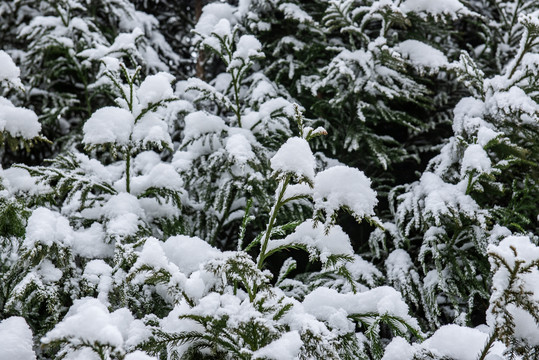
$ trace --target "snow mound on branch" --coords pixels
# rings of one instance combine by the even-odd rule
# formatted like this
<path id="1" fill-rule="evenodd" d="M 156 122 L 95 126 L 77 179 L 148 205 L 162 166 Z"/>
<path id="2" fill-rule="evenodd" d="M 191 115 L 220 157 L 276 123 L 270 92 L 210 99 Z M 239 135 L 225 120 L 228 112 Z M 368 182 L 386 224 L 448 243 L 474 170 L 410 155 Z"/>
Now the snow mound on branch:
<path id="1" fill-rule="evenodd" d="M 84 135 L 83 139 L 83 143 L 90 145 L 99 145 L 109 143 L 115 143 L 119 145 L 127 145 L 130 140 L 130 136 L 134 126 L 134 116 L 127 110 L 115 107 L 103 107 L 94 112 L 84 125 L 83 130 Z"/>
<path id="2" fill-rule="evenodd" d="M 491 296 L 490 303 L 491 304 L 487 312 L 487 323 L 492 327 L 496 326 L 499 322 L 504 323 L 503 315 L 493 313 L 493 306 L 499 298 L 504 296 L 504 292 L 509 288 L 514 291 L 524 291 L 530 294 L 530 298 L 539 301 L 539 269 L 532 265 L 539 260 L 539 247 L 532 243 L 528 236 L 508 236 L 497 245 L 490 244 L 488 247 L 488 252 L 490 256 L 494 255 L 504 261 L 506 265 L 514 269 L 520 262 L 520 268 L 530 268 L 528 272 L 519 275 L 519 281 L 510 288 L 509 271 L 505 266 L 501 266 L 494 274 L 492 281 L 494 291 Z M 531 314 L 522 307 L 517 307 L 514 303 L 507 304 L 507 311 L 514 319 L 514 336 L 525 341 L 532 346 L 539 346 L 539 328 Z"/>
<path id="3" fill-rule="evenodd" d="M 0 321 L 0 360 L 11 360 L 15 359 L 20 360 L 35 360 L 36 356 L 32 348 L 33 344 L 32 337 L 32 332 L 23 317 L 11 317 Z"/>
<path id="4" fill-rule="evenodd" d="M 119 194 L 112 196 L 103 207 L 103 211 L 107 218 L 111 219 L 120 216 L 128 214 L 134 214 L 139 217 L 143 217 L 144 215 L 143 209 L 141 207 L 137 198 L 129 193 L 119 193 Z"/>
<path id="5" fill-rule="evenodd" d="M 38 116 L 31 110 L 20 107 L 15 107 L 10 101 L 5 98 L 0 96 L 0 132 L 6 131 L 13 137 L 21 137 L 25 139 L 31 139 L 38 136 L 41 129 L 41 125 L 38 121 Z"/>
<path id="6" fill-rule="evenodd" d="M 306 140 L 298 137 L 293 137 L 288 139 L 286 143 L 282 145 L 275 155 L 270 159 L 271 167 L 274 171 L 280 171 L 286 173 L 292 173 L 297 176 L 306 178 L 310 180 L 314 178 L 315 159 L 309 145 Z"/>
<path id="7" fill-rule="evenodd" d="M 50 186 L 41 182 L 36 178 L 31 176 L 27 169 L 12 167 L 4 170 L 0 169 L 1 184 L 13 194 L 23 192 L 33 195 L 50 192 Z"/>
<path id="8" fill-rule="evenodd" d="M 345 166 L 334 166 L 317 174 L 314 183 L 314 193 L 313 198 L 315 202 L 315 208 L 318 210 L 325 210 L 329 219 L 341 207 L 347 207 L 359 218 L 374 215 L 374 208 L 378 201 L 376 197 L 376 193 L 371 187 L 371 181 L 360 170 Z"/>
<path id="9" fill-rule="evenodd" d="M 429 350 L 442 357 L 446 356 L 450 358 L 462 360 L 476 360 L 484 347 L 488 339 L 489 335 L 476 329 L 450 324 L 441 327 L 428 339 L 421 344 L 422 347 Z M 499 342 L 495 342 L 489 353 L 488 359 L 499 359 L 496 355 L 501 356 L 505 347 Z"/>
<path id="10" fill-rule="evenodd" d="M 401 294 L 393 288 L 388 286 L 382 286 L 360 293 L 353 293 L 341 294 L 336 290 L 325 287 L 319 287 L 305 297 L 303 304 L 306 311 L 316 317 L 317 319 L 327 321 L 332 327 L 339 328 L 345 331 L 353 331 L 356 325 L 348 319 L 348 315 L 359 314 L 376 313 L 381 315 L 386 314 L 398 317 L 402 319 L 415 328 L 419 330 L 418 321 L 407 314 L 409 310 L 407 305 L 403 300 Z M 404 331 L 406 331 L 404 325 L 401 325 Z"/>
<path id="11" fill-rule="evenodd" d="M 185 117 L 184 142 L 191 139 L 196 138 L 204 134 L 209 133 L 217 133 L 226 129 L 226 125 L 224 121 L 219 117 L 214 115 L 208 114 L 203 111 L 196 111 L 198 112 L 191 113 Z"/>
<path id="12" fill-rule="evenodd" d="M 399 208 L 398 213 L 400 221 L 404 221 L 404 214 L 409 213 L 415 214 L 405 227 L 407 235 L 411 229 L 420 226 L 421 222 L 421 218 L 419 215 L 420 208 L 426 217 L 433 216 L 436 226 L 440 226 L 447 217 L 450 218 L 456 213 L 460 213 L 472 218 L 477 218 L 481 224 L 485 224 L 486 220 L 483 212 L 473 198 L 465 193 L 467 181 L 463 181 L 457 184 L 452 184 L 444 182 L 439 176 L 431 172 L 424 172 L 419 181 L 415 183 L 411 191 L 398 197 L 402 202 Z"/>
<path id="13" fill-rule="evenodd" d="M 443 326 L 439 329 L 429 338 L 420 344 L 416 343 L 412 345 L 401 337 L 395 337 L 387 346 L 382 360 L 412 360 L 415 355 L 419 355 L 427 351 L 431 352 L 437 358 L 446 358 L 462 360 L 474 360 L 478 358 L 488 339 L 489 334 L 477 329 L 451 324 Z M 493 360 L 506 359 L 503 355 L 505 347 L 501 342 L 496 341 L 485 358 L 487 360 Z"/>
<path id="14" fill-rule="evenodd" d="M 221 19 L 226 19 L 229 23 L 234 24 L 236 23 L 236 19 L 234 13 L 236 8 L 228 4 L 220 3 L 213 3 L 207 5 L 203 7 L 202 13 L 196 25 L 194 30 L 195 32 L 205 36 L 209 36 L 214 30 L 215 26 L 219 23 Z"/>
<path id="15" fill-rule="evenodd" d="M 425 12 L 431 14 L 435 16 L 448 15 L 453 18 L 457 18 L 459 14 L 467 14 L 471 13 L 460 1 L 456 0 L 406 0 L 400 7 L 405 13 L 410 12 Z"/>
<path id="16" fill-rule="evenodd" d="M 461 175 L 463 178 L 468 171 L 475 171 L 479 173 L 490 173 L 492 170 L 492 165 L 491 161 L 486 152 L 481 145 L 477 144 L 473 144 L 468 146 L 464 153 L 462 161 L 461 170 Z"/>
<path id="17" fill-rule="evenodd" d="M 143 352 L 139 350 L 137 350 L 125 356 L 124 360 L 156 360 L 156 358 L 152 356 L 150 356 Z"/>
<path id="18" fill-rule="evenodd" d="M 161 163 L 156 165 L 149 171 L 147 175 L 143 175 L 135 177 L 132 180 L 131 187 L 132 193 L 138 195 L 151 188 L 166 188 L 171 190 L 180 191 L 182 190 L 183 183 L 183 179 L 176 171 L 172 165 L 165 163 Z"/>
<path id="19" fill-rule="evenodd" d="M 257 38 L 252 35 L 244 35 L 240 37 L 240 38 L 236 46 L 236 50 L 233 55 L 233 58 L 239 58 L 245 61 L 247 61 L 250 57 L 261 56 L 261 52 L 262 46 L 260 42 Z"/>
<path id="20" fill-rule="evenodd" d="M 327 260 L 328 256 L 338 254 L 353 255 L 353 250 L 348 236 L 339 225 L 330 228 L 327 235 L 323 226 L 319 226 L 315 227 L 313 220 L 307 220 L 298 226 L 293 233 L 281 240 L 273 240 L 269 241 L 267 249 L 268 252 L 279 247 L 295 244 L 305 246 L 308 250 L 315 249 L 319 251 L 321 260 L 324 264 Z"/>
<path id="21" fill-rule="evenodd" d="M 83 343 L 109 345 L 117 349 L 123 349 L 125 345 L 136 345 L 146 334 L 145 327 L 141 320 L 136 320 L 127 308 L 122 308 L 110 313 L 105 305 L 97 299 L 91 298 L 84 298 L 75 301 L 63 320 L 54 327 L 42 340 L 45 344 L 56 340 L 67 339 L 78 344 Z"/>
<path id="22" fill-rule="evenodd" d="M 283 3 L 279 5 L 279 9 L 284 13 L 285 18 L 290 19 L 296 20 L 300 23 L 316 23 L 311 16 L 297 5 L 292 3 Z"/>
<path id="23" fill-rule="evenodd" d="M 31 213 L 26 229 L 26 237 L 24 241 L 23 246 L 29 249 L 34 248 L 36 243 L 39 243 L 49 247 L 56 243 L 62 247 L 71 245 L 74 233 L 67 219 L 60 214 L 45 208 L 38 208 Z"/>
<path id="24" fill-rule="evenodd" d="M 226 141 L 226 149 L 229 154 L 239 163 L 243 164 L 255 157 L 251 144 L 243 134 L 239 133 L 230 136 Z"/>
<path id="25" fill-rule="evenodd" d="M 163 72 L 156 73 L 158 74 L 147 76 L 137 91 L 137 97 L 141 105 L 145 107 L 163 100 L 173 98 L 174 93 L 170 83 L 175 79 L 173 75 Z"/>
<path id="26" fill-rule="evenodd" d="M 105 242 L 105 233 L 102 225 L 94 222 L 89 228 L 76 231 L 74 235 L 74 240 L 72 246 L 73 252 L 83 257 L 90 258 L 88 259 L 97 258 L 112 257 L 114 253 L 114 245 Z"/>
<path id="27" fill-rule="evenodd" d="M 22 83 L 21 83 L 19 78 L 20 74 L 20 71 L 11 58 L 4 50 L 0 50 L 0 82 L 5 81 L 9 82 L 17 86 L 22 87 Z"/>
<path id="28" fill-rule="evenodd" d="M 221 252 L 210 245 L 206 242 L 197 237 L 192 237 L 181 235 L 177 235 L 166 240 L 162 247 L 168 259 L 173 263 L 178 266 L 181 272 L 188 275 L 195 271 L 199 270 L 200 265 L 220 256 Z"/>
<path id="29" fill-rule="evenodd" d="M 415 40 L 406 40 L 397 45 L 395 49 L 411 61 L 412 64 L 421 68 L 425 68 L 436 69 L 447 66 L 449 63 L 447 57 L 440 51 L 422 42 Z"/>
<path id="30" fill-rule="evenodd" d="M 385 349 L 384 355 L 381 360 L 412 360 L 414 355 L 414 347 L 407 342 L 404 338 L 400 337 L 395 337 L 387 346 Z"/>
<path id="31" fill-rule="evenodd" d="M 168 147 L 172 148 L 172 143 L 169 132 L 167 123 L 154 113 L 146 113 L 137 123 L 134 127 L 132 134 L 132 140 L 141 143 L 144 148 L 150 144 L 155 144 L 158 148 L 162 148 L 163 144 Z"/>
<path id="32" fill-rule="evenodd" d="M 258 350 L 253 353 L 253 358 L 260 358 L 280 360 L 291 360 L 296 359 L 303 344 L 303 342 L 298 332 L 299 331 L 291 331 L 284 334 L 278 339 L 265 346 Z"/>

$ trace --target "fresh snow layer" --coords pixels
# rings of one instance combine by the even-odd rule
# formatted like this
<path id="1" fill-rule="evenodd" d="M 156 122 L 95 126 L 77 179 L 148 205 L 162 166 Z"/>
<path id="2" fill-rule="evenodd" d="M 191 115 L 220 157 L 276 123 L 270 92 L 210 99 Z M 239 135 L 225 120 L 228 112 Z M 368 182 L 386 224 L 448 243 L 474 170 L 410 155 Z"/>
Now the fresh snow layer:
<path id="1" fill-rule="evenodd" d="M 15 64 L 9 55 L 4 51 L 0 49 L 0 82 L 7 81 L 19 86 L 21 85 L 19 80 L 20 72 L 19 68 Z"/>
<path id="2" fill-rule="evenodd" d="M 281 240 L 270 240 L 267 249 L 268 252 L 280 247 L 285 246 L 300 245 L 305 246 L 310 253 L 316 249 L 319 254 L 320 258 L 324 264 L 327 260 L 328 256 L 337 254 L 352 255 L 353 251 L 348 235 L 343 231 L 341 227 L 337 225 L 330 228 L 326 235 L 324 227 L 320 225 L 315 228 L 313 220 L 308 220 L 297 226 L 292 234 Z"/>
<path id="3" fill-rule="evenodd" d="M 128 145 L 134 125 L 134 117 L 130 112 L 124 109 L 116 107 L 103 107 L 94 112 L 84 125 L 83 130 L 84 135 L 83 139 L 83 143 L 90 145 L 99 145 L 109 143 L 114 143 L 120 145 Z"/>
<path id="4" fill-rule="evenodd" d="M 395 337 L 387 346 L 384 351 L 384 355 L 381 360 L 412 360 L 414 355 L 414 347 L 409 344 L 407 340 L 401 337 Z"/>
<path id="5" fill-rule="evenodd" d="M 274 341 L 262 348 L 258 350 L 253 353 L 253 358 L 259 358 L 279 360 L 290 360 L 297 359 L 297 355 L 298 355 L 303 343 L 299 334 L 298 331 L 291 331 L 284 334 L 278 339 Z"/>
<path id="6" fill-rule="evenodd" d="M 347 207 L 359 218 L 374 215 L 374 208 L 378 201 L 376 197 L 376 193 L 371 187 L 371 181 L 360 170 L 345 166 L 334 166 L 317 174 L 314 183 L 314 192 L 313 197 L 316 209 L 322 209 L 326 211 L 328 218 L 332 216 L 340 207 Z"/>
<path id="7" fill-rule="evenodd" d="M 114 253 L 114 244 L 105 243 L 105 233 L 102 225 L 98 223 L 93 223 L 89 228 L 77 230 L 74 234 L 74 240 L 72 244 L 72 248 L 75 253 L 81 256 L 89 259 L 98 258 L 112 257 Z"/>
<path id="8" fill-rule="evenodd" d="M 224 121 L 220 117 L 213 115 L 207 113 L 202 111 L 198 111 L 189 114 L 185 118 L 184 141 L 195 138 L 207 133 L 218 133 L 226 129 L 226 125 Z"/>
<path id="9" fill-rule="evenodd" d="M 286 143 L 282 145 L 275 155 L 270 159 L 271 167 L 274 171 L 294 174 L 295 176 L 304 177 L 312 181 L 314 177 L 315 161 L 314 155 L 312 153 L 309 145 L 306 140 L 298 137 L 293 137 L 288 139 Z"/>
<path id="10" fill-rule="evenodd" d="M 0 132 L 6 131 L 13 137 L 21 137 L 25 139 L 31 139 L 39 135 L 41 129 L 41 125 L 38 121 L 37 115 L 31 110 L 24 108 L 14 106 L 10 101 L 5 98 L 0 96 Z"/>
<path id="11" fill-rule="evenodd" d="M 143 108 L 150 104 L 154 104 L 160 101 L 172 98 L 174 95 L 173 90 L 170 84 L 175 78 L 170 73 L 160 72 L 154 75 L 147 76 L 138 89 L 136 93 L 139 101 Z"/>
<path id="12" fill-rule="evenodd" d="M 413 65 L 423 68 L 437 69 L 448 65 L 449 63 L 447 57 L 440 51 L 422 42 L 415 40 L 407 40 L 397 45 L 395 49 L 405 57 L 409 59 Z"/>
<path id="13" fill-rule="evenodd" d="M 539 247 L 532 243 L 528 236 L 508 236 L 497 245 L 491 244 L 488 247 L 489 254 L 494 254 L 505 261 L 505 264 L 513 269 L 519 261 L 521 268 L 530 267 L 534 262 L 539 261 Z M 533 317 L 525 310 L 510 303 L 506 310 L 513 316 L 515 325 L 514 332 L 515 337 L 522 339 L 533 346 L 539 346 L 539 328 Z M 494 275 L 492 281 L 493 291 L 490 302 L 491 306 L 487 312 L 487 323 L 491 326 L 506 322 L 502 319 L 497 319 L 492 312 L 492 307 L 496 300 L 503 296 L 504 291 L 508 289 L 510 275 L 506 266 L 501 266 Z M 521 291 L 520 289 L 529 293 L 531 298 L 539 301 L 539 270 L 536 266 L 532 266 L 528 272 L 523 274 L 519 274 L 519 280 L 512 287 L 512 291 Z"/>
<path id="14" fill-rule="evenodd" d="M 164 163 L 159 163 L 152 168 L 147 174 L 133 177 L 131 181 L 131 193 L 138 195 L 150 188 L 164 188 L 177 191 L 181 191 L 183 187 L 183 181 L 181 177 L 171 164 Z"/>
<path id="15" fill-rule="evenodd" d="M 178 266 L 181 271 L 186 274 L 190 274 L 199 269 L 200 265 L 211 259 L 216 258 L 222 253 L 210 245 L 206 242 L 197 237 L 191 237 L 182 235 L 179 235 L 168 238 L 162 246 L 164 251 L 171 262 Z"/>
<path id="16" fill-rule="evenodd" d="M 447 15 L 451 16 L 452 18 L 456 18 L 459 13 L 465 14 L 470 12 L 460 1 L 456 0 L 407 0 L 399 6 L 405 12 L 425 12 L 434 15 L 434 16 Z"/>
<path id="17" fill-rule="evenodd" d="M 466 181 L 456 184 L 445 183 L 438 175 L 430 172 L 424 172 L 419 181 L 412 187 L 412 191 L 398 197 L 402 201 L 401 209 L 407 209 L 404 211 L 415 212 L 418 207 L 417 203 L 420 203 L 424 213 L 433 217 L 437 226 L 439 226 L 444 216 L 451 216 L 457 212 L 463 213 L 470 217 L 476 217 L 481 223 L 485 223 L 485 217 L 478 205 L 473 198 L 465 193 Z M 407 224 L 406 231 L 420 224 L 420 219 L 414 214 L 414 218 Z M 402 213 L 402 210 L 398 212 Z"/>
<path id="18" fill-rule="evenodd" d="M 21 192 L 27 193 L 33 195 L 50 192 L 50 186 L 39 181 L 34 177 L 31 176 L 27 169 L 11 167 L 4 170 L 0 168 L 0 179 L 2 184 L 10 193 L 15 194 Z"/>
<path id="19" fill-rule="evenodd" d="M 491 161 L 487 153 L 480 144 L 473 144 L 468 146 L 464 153 L 462 161 L 461 170 L 461 177 L 465 176 L 468 171 L 474 171 L 480 174 L 483 173 L 490 173 L 492 170 L 491 164 L 492 165 Z"/>
<path id="20" fill-rule="evenodd" d="M 215 27 L 222 19 L 226 19 L 230 23 L 235 24 L 236 21 L 234 13 L 236 8 L 228 4 L 222 3 L 213 3 L 207 5 L 203 7 L 202 13 L 195 27 L 195 32 L 200 34 L 204 36 L 209 36 L 213 32 Z"/>
<path id="21" fill-rule="evenodd" d="M 382 286 L 360 293 L 353 293 L 341 294 L 336 290 L 324 287 L 319 287 L 305 297 L 303 304 L 306 311 L 316 317 L 317 319 L 326 321 L 333 327 L 341 329 L 345 331 L 354 331 L 355 325 L 348 318 L 349 315 L 370 313 L 387 314 L 399 317 L 418 330 L 419 328 L 416 320 L 408 315 L 408 306 L 403 300 L 401 294 L 393 288 L 388 286 Z M 406 331 L 403 325 L 403 331 Z"/>
<path id="22" fill-rule="evenodd" d="M 30 217 L 26 228 L 26 235 L 23 246 L 29 249 L 34 248 L 37 244 L 41 244 L 45 246 L 50 247 L 56 244 L 62 247 L 70 246 L 73 240 L 73 231 L 69 224 L 68 220 L 60 214 L 52 211 L 46 208 L 36 208 Z"/>
<path id="23" fill-rule="evenodd" d="M 253 56 L 259 56 L 262 46 L 260 42 L 257 38 L 252 35 L 242 35 L 236 45 L 236 50 L 233 55 L 234 58 L 239 58 L 245 61 L 249 58 Z"/>
<path id="24" fill-rule="evenodd" d="M 450 324 L 441 327 L 429 338 L 422 343 L 421 347 L 429 350 L 441 357 L 448 357 L 453 359 L 466 360 L 476 360 L 486 344 L 489 335 L 476 329 Z M 504 348 L 503 344 L 496 342 L 490 351 L 487 359 L 499 359 L 503 352 Z"/>
<path id="25" fill-rule="evenodd" d="M 110 313 L 105 305 L 100 301 L 94 298 L 82 298 L 74 301 L 73 305 L 69 310 L 64 319 L 53 328 L 42 340 L 45 344 L 63 338 L 72 339 L 76 342 L 81 342 L 92 343 L 97 342 L 104 345 L 106 344 L 118 349 L 123 349 L 125 345 L 136 345 L 145 332 L 145 327 L 141 320 L 136 320 L 127 308 L 122 308 Z"/>
<path id="26" fill-rule="evenodd" d="M 147 113 L 140 119 L 137 122 L 133 129 L 131 140 L 141 143 L 142 147 L 146 147 L 150 144 L 155 144 L 159 149 L 164 144 L 172 149 L 172 143 L 169 132 L 167 123 L 160 116 L 152 112 L 151 113 Z"/>
<path id="27" fill-rule="evenodd" d="M 35 360 L 36 356 L 33 350 L 32 332 L 23 317 L 11 317 L 0 321 L 0 360 Z"/>
<path id="28" fill-rule="evenodd" d="M 237 133 L 227 138 L 225 147 L 227 151 L 238 163 L 243 164 L 255 157 L 251 144 L 243 134 Z"/>

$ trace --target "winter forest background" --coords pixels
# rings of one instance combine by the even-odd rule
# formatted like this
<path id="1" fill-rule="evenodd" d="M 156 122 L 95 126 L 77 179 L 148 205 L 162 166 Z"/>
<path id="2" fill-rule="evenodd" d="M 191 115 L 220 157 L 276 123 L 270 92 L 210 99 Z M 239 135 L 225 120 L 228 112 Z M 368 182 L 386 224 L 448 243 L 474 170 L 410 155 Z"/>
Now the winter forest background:
<path id="1" fill-rule="evenodd" d="M 539 2 L 535 0 L 245 0 L 234 1 L 172 0 L 2 0 L 0 10 L 0 360 L 61 359 L 269 359 L 480 360 L 539 359 Z"/>

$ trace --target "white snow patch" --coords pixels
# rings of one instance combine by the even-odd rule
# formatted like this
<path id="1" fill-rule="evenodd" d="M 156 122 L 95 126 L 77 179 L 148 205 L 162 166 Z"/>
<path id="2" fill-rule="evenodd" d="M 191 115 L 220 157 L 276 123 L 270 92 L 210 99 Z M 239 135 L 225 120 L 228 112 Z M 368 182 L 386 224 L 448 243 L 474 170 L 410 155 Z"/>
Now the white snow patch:
<path id="1" fill-rule="evenodd" d="M 37 115 L 31 110 L 20 107 L 16 107 L 8 100 L 0 96 L 0 132 L 6 131 L 13 137 L 21 137 L 25 139 L 31 139 L 39 135 L 41 129 L 41 125 L 38 121 Z"/>
<path id="2" fill-rule="evenodd" d="M 490 173 L 492 170 L 491 164 L 492 165 L 491 161 L 487 153 L 480 144 L 472 144 L 466 148 L 463 156 L 460 174 L 463 178 L 468 171 L 475 171 L 480 174 L 483 173 Z"/>
<path id="3" fill-rule="evenodd" d="M 262 348 L 258 350 L 253 353 L 253 358 L 261 358 L 279 360 L 290 360 L 297 359 L 297 355 L 298 355 L 303 343 L 299 334 L 298 331 L 291 331 L 284 334 L 278 339 L 274 341 Z"/>
<path id="4" fill-rule="evenodd" d="M 292 245 L 296 244 L 305 246 L 308 250 L 313 249 L 317 249 L 320 253 L 320 259 L 324 264 L 327 260 L 328 256 L 338 254 L 353 255 L 353 250 L 348 235 L 343 231 L 341 227 L 337 225 L 330 228 L 327 235 L 323 226 L 314 227 L 314 220 L 308 220 L 297 226 L 293 233 L 281 240 L 270 240 L 267 247 L 268 252 L 282 246 Z"/>
<path id="5" fill-rule="evenodd" d="M 316 289 L 305 297 L 303 304 L 304 308 L 308 313 L 312 314 L 318 319 L 326 321 L 333 327 L 339 328 L 345 331 L 353 331 L 355 325 L 348 319 L 348 315 L 357 314 L 373 313 L 394 315 L 399 317 L 415 328 L 419 330 L 418 321 L 408 315 L 408 306 L 403 300 L 400 293 L 393 288 L 388 286 L 382 286 L 360 293 L 352 293 L 342 294 L 333 289 L 322 287 Z M 403 331 L 406 331 L 405 327 L 401 326 Z"/>
<path id="6" fill-rule="evenodd" d="M 447 66 L 449 63 L 447 57 L 440 51 L 422 42 L 415 40 L 407 40 L 397 45 L 395 49 L 411 61 L 412 64 L 422 68 L 438 69 Z"/>
<path id="7" fill-rule="evenodd" d="M 312 181 L 314 177 L 315 159 L 309 145 L 306 140 L 298 137 L 293 137 L 288 139 L 286 143 L 282 145 L 275 155 L 270 159 L 271 167 L 274 171 L 281 171 L 287 173 L 292 173 L 297 176 L 304 177 Z"/>
<path id="8" fill-rule="evenodd" d="M 66 338 L 77 343 L 86 342 L 91 344 L 95 343 L 99 343 L 103 345 L 109 345 L 119 350 L 123 350 L 124 344 L 136 340 L 129 338 L 137 334 L 144 326 L 141 320 L 135 320 L 133 316 L 127 308 L 122 308 L 110 313 L 105 305 L 99 300 L 92 298 L 82 298 L 74 301 L 73 305 L 69 310 L 64 319 L 53 328 L 42 340 L 45 344 L 57 340 Z"/>
<path id="9" fill-rule="evenodd" d="M 55 244 L 59 244 L 61 247 L 70 246 L 73 239 L 73 231 L 69 224 L 69 221 L 60 214 L 45 208 L 36 208 L 30 217 L 26 228 L 26 235 L 23 246 L 29 249 L 34 248 L 36 243 L 39 243 L 49 247 Z"/>
<path id="10" fill-rule="evenodd" d="M 174 93 L 170 83 L 175 79 L 173 75 L 164 72 L 160 72 L 154 75 L 147 76 L 140 86 L 136 93 L 141 105 L 145 107 L 150 104 L 154 104 L 166 99 L 174 98 Z"/>
<path id="11" fill-rule="evenodd" d="M 236 19 L 234 15 L 235 7 L 225 3 L 212 3 L 207 5 L 203 7 L 202 13 L 195 27 L 195 32 L 199 33 L 206 36 L 209 36 L 221 19 L 226 19 L 229 23 L 236 24 Z"/>
<path id="12" fill-rule="evenodd" d="M 476 329 L 450 324 L 441 327 L 429 338 L 422 343 L 421 347 L 432 351 L 437 355 L 441 357 L 445 356 L 450 358 L 462 360 L 476 360 L 484 347 L 488 339 L 488 335 Z M 495 355 L 502 356 L 504 347 L 501 343 L 496 342 L 490 351 L 489 355 L 496 359 Z"/>
<path id="13" fill-rule="evenodd" d="M 255 156 L 250 143 L 244 135 L 238 133 L 231 136 L 227 138 L 225 147 L 227 151 L 237 162 L 242 164 L 254 158 Z"/>
<path id="14" fill-rule="evenodd" d="M 405 12 L 425 12 L 437 16 L 444 15 L 448 15 L 455 19 L 460 14 L 467 14 L 471 12 L 459 1 L 457 0 L 407 0 L 399 6 Z"/>
<path id="15" fill-rule="evenodd" d="M 184 141 L 195 138 L 207 133 L 217 133 L 222 131 L 226 129 L 226 125 L 222 118 L 211 114 L 206 113 L 202 111 L 196 111 L 198 112 L 191 113 L 185 117 Z"/>
<path id="16" fill-rule="evenodd" d="M 35 360 L 36 356 L 33 350 L 33 346 L 32 333 L 24 318 L 20 317 L 11 317 L 0 321 L 0 360 Z"/>
<path id="17" fill-rule="evenodd" d="M 198 270 L 201 265 L 211 259 L 218 257 L 221 253 L 220 251 L 214 248 L 206 242 L 197 237 L 192 237 L 181 235 L 177 235 L 166 240 L 162 246 L 165 253 L 169 260 L 177 266 L 184 274 L 190 274 L 195 271 Z"/>
<path id="18" fill-rule="evenodd" d="M 83 143 L 91 145 L 97 145 L 109 143 L 115 143 L 119 145 L 127 145 L 130 139 L 134 124 L 134 117 L 129 111 L 116 107 L 103 107 L 94 112 L 90 118 L 86 122 L 83 127 L 83 131 L 84 135 L 83 139 Z"/>
<path id="19" fill-rule="evenodd" d="M 329 219 L 340 207 L 347 206 L 357 217 L 361 218 L 374 215 L 374 208 L 378 201 L 376 197 L 376 193 L 371 187 L 371 181 L 360 170 L 345 166 L 334 166 L 317 174 L 314 183 L 314 193 L 313 198 L 315 202 L 315 208 L 319 210 L 324 209 Z"/>
<path id="20" fill-rule="evenodd" d="M 17 86 L 22 87 L 22 83 L 21 83 L 19 78 L 20 74 L 20 71 L 11 58 L 4 50 L 0 50 L 0 81 L 6 81 L 11 83 Z"/>
<path id="21" fill-rule="evenodd" d="M 408 343 L 404 338 L 400 337 L 395 337 L 387 346 L 384 351 L 384 355 L 381 360 L 412 360 L 415 352 L 413 346 Z"/>

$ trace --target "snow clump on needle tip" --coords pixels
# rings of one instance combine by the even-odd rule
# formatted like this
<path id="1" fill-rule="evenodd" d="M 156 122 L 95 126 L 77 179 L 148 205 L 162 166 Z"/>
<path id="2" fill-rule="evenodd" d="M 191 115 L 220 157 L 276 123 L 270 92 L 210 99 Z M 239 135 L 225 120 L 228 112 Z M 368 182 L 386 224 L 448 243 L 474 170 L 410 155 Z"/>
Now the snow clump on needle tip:
<path id="1" fill-rule="evenodd" d="M 119 145 L 123 145 L 127 144 L 134 126 L 134 116 L 127 110 L 115 107 L 105 107 L 96 111 L 84 125 L 83 130 L 84 135 L 83 139 L 83 143 L 90 145 L 99 145 L 109 143 L 115 143 Z"/>
<path id="2" fill-rule="evenodd" d="M 314 183 L 314 194 L 315 208 L 318 210 L 324 210 L 329 218 L 338 210 L 342 207 L 346 207 L 350 209 L 356 217 L 361 218 L 374 215 L 374 208 L 378 201 L 376 197 L 376 193 L 371 187 L 371 181 L 360 170 L 346 166 L 334 166 L 317 174 Z"/>
<path id="3" fill-rule="evenodd" d="M 7 81 L 20 86 L 22 85 L 19 80 L 20 72 L 19 68 L 15 64 L 9 55 L 4 51 L 0 49 L 0 81 Z"/>
<path id="4" fill-rule="evenodd" d="M 173 98 L 174 95 L 173 90 L 170 84 L 174 79 L 172 75 L 164 72 L 160 72 L 156 74 L 146 77 L 142 83 L 137 91 L 137 96 L 142 106 L 147 106 L 150 104 L 158 103 L 160 101 L 168 99 Z"/>
<path id="5" fill-rule="evenodd" d="M 300 177 L 304 177 L 311 180 L 314 178 L 315 159 L 309 145 L 306 140 L 298 137 L 293 137 L 288 139 L 271 159 L 271 168 L 275 171 L 279 171 L 287 173 L 292 173 Z"/>

